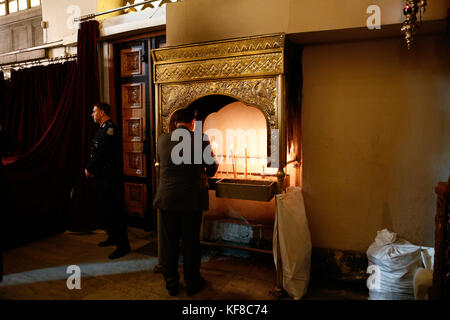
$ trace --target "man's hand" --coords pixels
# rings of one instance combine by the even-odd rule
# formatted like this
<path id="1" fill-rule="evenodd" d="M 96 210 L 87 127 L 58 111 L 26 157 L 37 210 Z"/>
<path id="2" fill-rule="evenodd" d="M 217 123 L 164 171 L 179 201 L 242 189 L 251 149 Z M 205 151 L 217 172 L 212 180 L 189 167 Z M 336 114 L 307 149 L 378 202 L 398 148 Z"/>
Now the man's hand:
<path id="1" fill-rule="evenodd" d="M 87 178 L 95 177 L 94 176 L 94 175 L 87 171 L 89 170 L 85 169 L 85 174 Z"/>

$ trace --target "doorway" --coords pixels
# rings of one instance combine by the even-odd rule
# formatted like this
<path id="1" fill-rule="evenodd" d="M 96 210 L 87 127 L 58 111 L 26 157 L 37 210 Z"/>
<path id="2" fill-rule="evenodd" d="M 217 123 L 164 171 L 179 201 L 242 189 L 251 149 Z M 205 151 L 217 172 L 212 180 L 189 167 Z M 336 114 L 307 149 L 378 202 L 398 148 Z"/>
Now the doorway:
<path id="1" fill-rule="evenodd" d="M 152 201 L 155 193 L 154 144 L 155 138 L 152 68 L 150 50 L 161 47 L 165 45 L 165 35 L 161 36 L 149 36 L 135 37 L 129 40 L 121 40 L 113 44 L 116 106 L 116 113 L 117 125 L 121 129 L 122 139 L 122 163 L 123 177 L 122 190 L 125 210 L 127 214 L 127 225 L 142 228 L 146 230 L 156 230 L 156 212 L 152 207 Z"/>

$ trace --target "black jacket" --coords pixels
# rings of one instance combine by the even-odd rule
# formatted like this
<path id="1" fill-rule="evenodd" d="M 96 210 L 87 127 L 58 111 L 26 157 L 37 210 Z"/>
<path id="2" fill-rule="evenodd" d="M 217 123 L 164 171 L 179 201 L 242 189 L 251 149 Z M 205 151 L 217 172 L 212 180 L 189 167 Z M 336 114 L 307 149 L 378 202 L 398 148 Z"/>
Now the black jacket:
<path id="1" fill-rule="evenodd" d="M 208 187 L 207 176 L 211 177 L 216 173 L 218 166 L 217 162 L 215 158 L 211 158 L 212 163 L 208 164 L 202 155 L 200 158 L 198 150 L 194 150 L 194 133 L 183 127 L 180 128 L 170 133 L 166 133 L 161 135 L 158 140 L 158 152 L 160 164 L 160 177 L 159 186 L 153 202 L 153 206 L 164 211 L 174 211 L 181 212 L 207 210 L 209 207 Z M 192 152 L 191 151 L 190 163 L 175 164 L 171 159 L 172 150 L 178 145 L 175 151 L 179 150 L 179 144 L 183 142 L 183 138 L 178 141 L 171 141 L 171 137 L 178 130 L 186 130 L 191 138 L 190 144 Z M 211 156 L 211 148 L 208 137 L 202 133 L 201 154 L 209 153 Z M 201 163 L 195 163 L 194 151 L 198 152 L 197 161 Z"/>
<path id="2" fill-rule="evenodd" d="M 118 161 L 119 135 L 115 126 L 110 119 L 102 124 L 95 134 L 91 148 L 90 159 L 87 165 L 86 169 L 97 178 L 116 178 L 118 171 Z"/>

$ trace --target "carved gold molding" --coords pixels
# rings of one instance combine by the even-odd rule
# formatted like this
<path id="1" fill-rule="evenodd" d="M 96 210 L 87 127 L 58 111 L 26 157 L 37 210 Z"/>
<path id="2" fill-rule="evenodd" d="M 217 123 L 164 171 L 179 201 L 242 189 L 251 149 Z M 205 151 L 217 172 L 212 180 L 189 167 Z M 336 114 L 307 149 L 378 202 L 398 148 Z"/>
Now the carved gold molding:
<path id="1" fill-rule="evenodd" d="M 272 51 L 282 52 L 284 45 L 285 38 L 284 34 L 277 34 L 275 35 L 270 35 L 229 40 L 219 41 L 210 43 L 190 45 L 179 47 L 173 47 L 158 49 L 152 51 L 153 59 L 156 64 L 163 63 L 168 63 L 197 60 L 214 59 L 233 56 L 238 56 L 254 54 L 265 53 Z"/>
<path id="2" fill-rule="evenodd" d="M 226 95 L 235 98 L 248 105 L 254 106 L 260 109 L 266 117 L 269 127 L 273 129 L 278 128 L 278 109 L 279 101 L 277 95 L 278 91 L 277 80 L 274 76 L 256 79 L 242 79 L 220 80 L 211 81 L 161 85 L 161 108 L 160 112 L 161 118 L 161 123 L 163 132 L 167 132 L 169 119 L 172 113 L 179 109 L 185 108 L 198 99 L 205 96 L 217 94 L 220 95 Z"/>
<path id="3" fill-rule="evenodd" d="M 254 76 L 262 76 L 275 75 L 283 73 L 283 53 L 272 53 L 270 54 L 263 54 L 250 56 L 236 57 L 214 60 L 200 61 L 163 65 L 156 65 L 155 76 L 155 82 L 160 83 L 177 82 L 207 79 L 228 78 Z"/>

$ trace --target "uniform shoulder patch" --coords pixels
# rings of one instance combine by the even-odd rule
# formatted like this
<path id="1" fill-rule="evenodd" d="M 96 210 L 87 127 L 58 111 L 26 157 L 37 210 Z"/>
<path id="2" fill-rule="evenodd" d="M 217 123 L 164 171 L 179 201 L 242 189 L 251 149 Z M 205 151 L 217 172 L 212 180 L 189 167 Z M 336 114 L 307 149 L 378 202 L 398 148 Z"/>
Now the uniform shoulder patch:
<path id="1" fill-rule="evenodd" d="M 109 135 L 113 135 L 114 133 L 114 128 L 111 127 L 107 129 L 106 134 Z"/>

